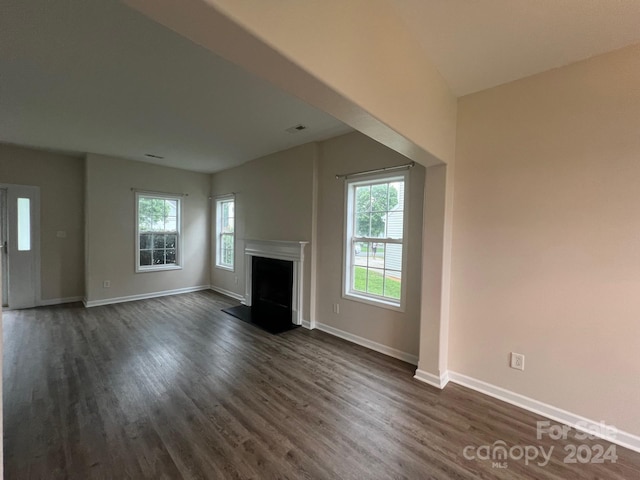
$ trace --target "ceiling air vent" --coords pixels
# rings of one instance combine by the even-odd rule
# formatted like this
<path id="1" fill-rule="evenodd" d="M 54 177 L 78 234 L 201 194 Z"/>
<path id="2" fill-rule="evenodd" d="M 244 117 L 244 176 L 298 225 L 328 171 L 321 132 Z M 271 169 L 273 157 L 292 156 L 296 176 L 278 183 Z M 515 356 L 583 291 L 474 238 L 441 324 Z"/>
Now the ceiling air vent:
<path id="1" fill-rule="evenodd" d="M 152 154 L 148 153 L 144 155 L 147 157 L 157 159 L 164 159 L 164 157 L 162 156 Z"/>
<path id="2" fill-rule="evenodd" d="M 292 127 L 286 129 L 285 131 L 292 134 L 295 133 L 305 130 L 307 127 L 301 124 L 299 124 Z"/>

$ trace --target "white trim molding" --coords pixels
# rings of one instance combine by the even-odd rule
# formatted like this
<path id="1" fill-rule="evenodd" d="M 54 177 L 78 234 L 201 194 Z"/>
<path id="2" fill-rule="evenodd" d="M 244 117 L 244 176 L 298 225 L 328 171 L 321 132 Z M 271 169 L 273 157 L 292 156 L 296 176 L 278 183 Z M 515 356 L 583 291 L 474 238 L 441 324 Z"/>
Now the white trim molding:
<path id="1" fill-rule="evenodd" d="M 59 298 L 49 299 L 42 299 L 38 302 L 38 306 L 50 306 L 84 301 L 84 297 L 80 296 L 74 297 Z"/>
<path id="2" fill-rule="evenodd" d="M 615 435 L 598 435 L 602 430 L 602 422 L 598 422 L 545 403 L 482 381 L 459 373 L 449 371 L 448 376 L 450 381 L 537 414 L 564 424 L 581 431 L 595 435 L 602 439 L 640 453 L 640 436 L 635 435 L 618 429 Z"/>
<path id="3" fill-rule="evenodd" d="M 448 384 L 449 380 L 449 376 L 448 372 L 445 372 L 439 376 L 423 370 L 417 369 L 415 373 L 414 378 L 420 381 L 430 385 L 439 389 L 443 389 Z"/>
<path id="4" fill-rule="evenodd" d="M 283 241 L 265 240 L 245 239 L 245 247 L 244 252 L 246 256 L 245 265 L 245 285 L 246 291 L 244 299 L 244 304 L 251 307 L 252 287 L 252 257 L 262 257 L 289 261 L 293 262 L 292 318 L 292 323 L 298 325 L 302 325 L 303 305 L 303 299 L 304 291 L 303 287 L 304 267 L 304 248 L 310 242 L 302 241 Z"/>
<path id="5" fill-rule="evenodd" d="M 400 360 L 404 361 L 413 365 L 417 365 L 418 361 L 418 357 L 414 355 L 362 337 L 356 335 L 316 321 L 315 328 L 317 329 L 348 341 Z"/>
<path id="6" fill-rule="evenodd" d="M 221 294 L 242 302 L 244 303 L 244 296 L 222 288 L 212 285 L 210 287 L 211 290 Z"/>
<path id="7" fill-rule="evenodd" d="M 134 295 L 89 301 L 83 298 L 84 305 L 88 308 L 92 307 L 126 302 L 147 299 L 173 295 L 188 293 L 210 289 L 210 285 L 202 285 L 200 286 L 190 287 L 170 290 Z"/>

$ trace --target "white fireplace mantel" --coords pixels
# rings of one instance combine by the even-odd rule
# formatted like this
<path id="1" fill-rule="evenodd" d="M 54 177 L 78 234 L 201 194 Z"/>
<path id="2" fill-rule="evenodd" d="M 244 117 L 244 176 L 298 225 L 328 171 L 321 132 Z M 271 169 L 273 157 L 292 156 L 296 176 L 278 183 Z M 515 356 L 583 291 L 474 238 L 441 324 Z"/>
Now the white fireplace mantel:
<path id="1" fill-rule="evenodd" d="M 310 242 L 302 241 L 283 241 L 265 240 L 245 239 L 245 246 L 244 251 L 246 256 L 245 267 L 246 288 L 245 293 L 245 304 L 251 307 L 252 287 L 252 256 L 270 258 L 289 261 L 293 262 L 292 320 L 294 324 L 301 325 L 303 313 L 303 288 L 304 266 L 304 252 L 305 246 Z"/>

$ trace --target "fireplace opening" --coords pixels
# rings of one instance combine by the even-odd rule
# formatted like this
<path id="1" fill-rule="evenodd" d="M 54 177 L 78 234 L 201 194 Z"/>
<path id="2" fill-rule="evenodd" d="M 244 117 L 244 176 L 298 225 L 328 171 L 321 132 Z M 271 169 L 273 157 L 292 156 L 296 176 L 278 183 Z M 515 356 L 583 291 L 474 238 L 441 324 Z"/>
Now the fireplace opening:
<path id="1" fill-rule="evenodd" d="M 224 309 L 223 311 L 241 320 L 255 325 L 271 333 L 276 334 L 290 330 L 299 326 L 293 323 L 293 296 L 294 262 L 264 257 L 252 256 L 251 267 L 251 306 L 241 305 Z"/>
<path id="2" fill-rule="evenodd" d="M 252 260 L 252 295 L 251 302 L 252 316 L 255 322 L 271 326 L 283 326 L 292 324 L 292 312 L 293 270 L 293 262 L 284 260 L 254 256 Z"/>

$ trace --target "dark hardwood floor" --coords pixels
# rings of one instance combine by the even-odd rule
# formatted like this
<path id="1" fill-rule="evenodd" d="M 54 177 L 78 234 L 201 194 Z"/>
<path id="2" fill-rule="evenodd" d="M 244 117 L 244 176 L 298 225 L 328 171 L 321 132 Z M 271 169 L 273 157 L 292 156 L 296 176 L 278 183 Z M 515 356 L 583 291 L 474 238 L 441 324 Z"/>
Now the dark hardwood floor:
<path id="1" fill-rule="evenodd" d="M 412 366 L 317 331 L 298 329 L 274 336 L 219 311 L 235 303 L 210 291 L 87 309 L 79 304 L 4 312 L 4 412 L 5 474 L 7 479 L 242 478 L 336 479 L 517 478 L 556 479 L 583 478 L 640 479 L 640 455 L 617 446 L 617 463 L 591 464 L 564 464 L 568 444 L 610 445 L 602 441 L 536 440 L 537 416 L 451 383 L 443 392 L 414 380 Z M 491 446 L 500 439 L 508 445 L 555 447 L 547 466 L 509 459 L 507 468 L 493 468 L 491 460 L 467 460 L 463 454 L 465 447 Z"/>

